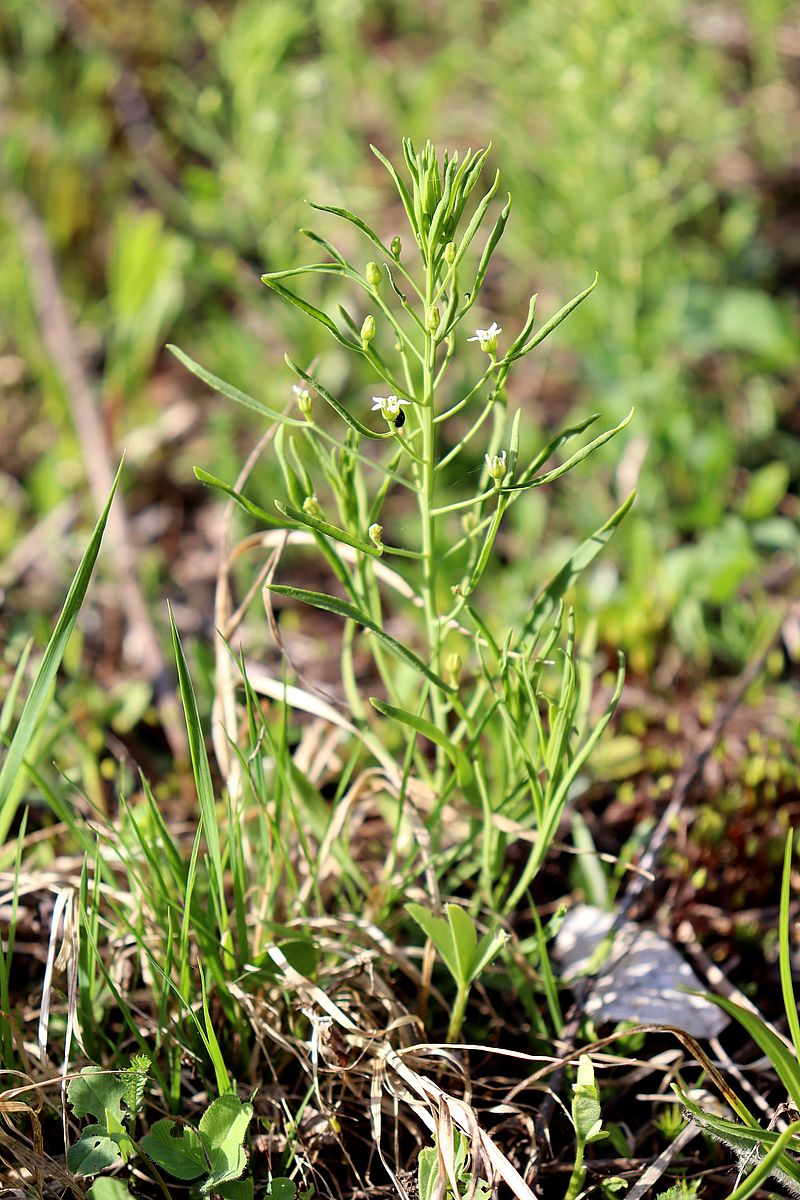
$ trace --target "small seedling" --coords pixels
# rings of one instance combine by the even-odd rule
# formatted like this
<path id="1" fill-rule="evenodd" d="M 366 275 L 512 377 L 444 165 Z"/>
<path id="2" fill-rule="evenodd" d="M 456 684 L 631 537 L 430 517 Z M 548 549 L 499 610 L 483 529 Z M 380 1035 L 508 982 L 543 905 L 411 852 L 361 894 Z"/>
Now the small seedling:
<path id="1" fill-rule="evenodd" d="M 448 1041 L 456 1041 L 460 1034 L 470 990 L 473 982 L 496 956 L 506 941 L 506 933 L 500 929 L 487 933 L 479 941 L 474 921 L 463 908 L 455 904 L 445 905 L 446 917 L 437 917 L 418 904 L 412 903 L 406 906 L 409 913 L 430 939 L 455 981 L 457 990 L 447 1034 Z"/>

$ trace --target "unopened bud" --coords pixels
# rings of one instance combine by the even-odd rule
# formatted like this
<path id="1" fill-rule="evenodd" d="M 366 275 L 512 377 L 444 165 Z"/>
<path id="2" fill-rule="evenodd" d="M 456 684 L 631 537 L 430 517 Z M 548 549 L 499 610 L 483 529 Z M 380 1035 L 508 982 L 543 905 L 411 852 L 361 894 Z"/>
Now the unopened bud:
<path id="1" fill-rule="evenodd" d="M 485 461 L 487 472 L 495 484 L 498 488 L 507 472 L 507 460 L 506 451 L 504 450 L 498 455 L 485 455 Z"/>
<path id="2" fill-rule="evenodd" d="M 437 331 L 440 321 L 440 312 L 438 306 L 432 305 L 426 310 L 426 329 L 433 334 Z"/>
<path id="3" fill-rule="evenodd" d="M 321 513 L 321 508 L 318 499 L 314 494 L 306 497 L 303 503 L 303 510 L 308 516 L 318 517 Z"/>
<path id="4" fill-rule="evenodd" d="M 469 510 L 462 518 L 461 523 L 464 533 L 469 534 L 475 529 L 478 523 L 478 518 L 477 513 L 473 510 Z"/>
<path id="5" fill-rule="evenodd" d="M 380 285 L 382 276 L 378 265 L 374 260 L 367 263 L 365 274 L 367 282 L 372 289 L 377 289 Z"/>
<path id="6" fill-rule="evenodd" d="M 370 342 L 374 339 L 376 332 L 376 325 L 374 317 L 371 314 L 366 316 L 362 324 L 360 333 L 363 349 L 366 350 Z"/>
<path id="7" fill-rule="evenodd" d="M 444 255 L 445 259 L 448 264 L 452 264 L 455 260 L 456 254 L 456 247 L 455 242 L 451 241 L 445 246 Z"/>
<path id="8" fill-rule="evenodd" d="M 382 538 L 383 526 L 377 523 L 373 523 L 368 529 L 369 536 L 377 549 L 382 550 L 383 546 Z"/>
<path id="9" fill-rule="evenodd" d="M 462 660 L 458 653 L 452 652 L 448 657 L 446 661 L 446 668 L 450 676 L 455 680 L 459 675 L 463 665 Z"/>
<path id="10" fill-rule="evenodd" d="M 302 415 L 305 419 L 310 421 L 312 418 L 312 402 L 310 394 L 307 388 L 296 385 L 293 385 L 293 390 L 296 396 L 298 407 Z"/>
<path id="11" fill-rule="evenodd" d="M 395 259 L 399 260 L 402 250 L 402 243 L 399 236 L 395 235 L 390 244 L 390 251 Z"/>

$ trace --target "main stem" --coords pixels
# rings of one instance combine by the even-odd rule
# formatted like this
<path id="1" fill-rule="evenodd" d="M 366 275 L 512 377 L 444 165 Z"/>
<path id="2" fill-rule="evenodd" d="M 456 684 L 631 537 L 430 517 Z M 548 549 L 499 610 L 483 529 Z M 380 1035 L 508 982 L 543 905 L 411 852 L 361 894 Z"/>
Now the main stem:
<path id="1" fill-rule="evenodd" d="M 421 411 L 422 427 L 422 467 L 419 500 L 422 529 L 423 577 L 423 594 L 431 667 L 437 674 L 441 672 L 440 655 L 440 626 L 436 598 L 437 563 L 435 546 L 434 485 L 436 459 L 435 396 L 435 375 L 434 371 L 435 349 L 434 335 L 427 329 L 427 313 L 433 303 L 436 285 L 436 271 L 430 259 L 426 265 L 425 308 L 425 341 L 423 363 L 423 391 Z M 438 728 L 446 731 L 446 712 L 443 697 L 435 686 L 431 693 L 431 704 L 434 721 Z M 446 762 L 443 747 L 436 745 L 437 783 L 442 784 Z"/>

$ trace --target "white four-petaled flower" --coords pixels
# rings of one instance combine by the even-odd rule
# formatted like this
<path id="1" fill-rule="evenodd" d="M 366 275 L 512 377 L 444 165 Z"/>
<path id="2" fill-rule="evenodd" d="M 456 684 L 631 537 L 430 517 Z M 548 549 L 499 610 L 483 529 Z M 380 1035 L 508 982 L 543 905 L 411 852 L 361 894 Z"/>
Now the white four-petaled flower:
<path id="1" fill-rule="evenodd" d="M 373 397 L 372 411 L 380 411 L 387 421 L 394 421 L 401 412 L 401 406 L 408 406 L 410 402 L 404 399 L 400 399 L 395 395 L 391 395 L 387 397 Z"/>
<path id="2" fill-rule="evenodd" d="M 488 329 L 477 329 L 474 337 L 468 338 L 469 342 L 479 342 L 481 350 L 487 353 L 495 353 L 498 343 L 498 335 L 502 332 L 502 328 L 494 321 Z"/>

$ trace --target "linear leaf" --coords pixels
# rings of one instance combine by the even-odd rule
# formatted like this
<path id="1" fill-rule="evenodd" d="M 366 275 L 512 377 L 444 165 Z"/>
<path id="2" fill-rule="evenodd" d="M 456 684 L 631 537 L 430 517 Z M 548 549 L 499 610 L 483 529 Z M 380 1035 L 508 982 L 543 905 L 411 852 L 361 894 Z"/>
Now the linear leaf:
<path id="1" fill-rule="evenodd" d="M 549 484 L 570 471 L 580 462 L 592 454 L 595 450 L 618 434 L 630 423 L 635 411 L 633 407 L 623 420 L 615 427 L 604 432 L 572 455 L 556 468 L 527 482 L 506 485 L 499 489 L 502 493 L 524 490 Z"/>
<path id="2" fill-rule="evenodd" d="M 235 501 L 238 506 L 251 516 L 271 528 L 285 529 L 293 527 L 294 522 L 280 520 L 250 500 L 231 485 L 226 483 L 196 465 L 193 469 L 195 475 L 199 481 L 222 492 Z"/>
<path id="3" fill-rule="evenodd" d="M 390 651 L 428 679 L 436 686 L 445 692 L 453 692 L 455 687 L 445 682 L 411 650 L 387 633 L 365 613 L 350 603 L 329 595 L 285 585 L 269 584 L 269 590 L 353 621 L 374 633 Z"/>
<path id="4" fill-rule="evenodd" d="M 267 406 L 204 368 L 173 344 L 167 344 L 167 349 L 193 374 L 212 389 L 242 405 L 268 418 L 288 425 L 303 426 L 306 421 L 290 417 Z"/>
<path id="5" fill-rule="evenodd" d="M 474 779 L 474 772 L 469 760 L 462 750 L 453 743 L 452 738 L 427 719 L 409 711 L 387 703 L 375 697 L 370 697 L 370 702 L 376 710 L 385 716 L 408 726 L 443 749 L 455 764 L 458 781 L 461 788 L 470 786 Z"/>
<path id="6" fill-rule="evenodd" d="M 333 525 L 320 518 L 313 516 L 280 501 L 276 500 L 275 505 L 278 511 L 290 520 L 307 526 L 312 529 L 373 557 L 381 557 L 381 551 L 375 546 L 360 539 L 341 528 Z"/>
<path id="7" fill-rule="evenodd" d="M 542 342 L 584 299 L 588 297 L 597 285 L 599 279 L 599 275 L 596 271 L 594 281 L 585 289 L 566 304 L 551 318 L 546 322 L 535 336 L 525 345 L 514 353 L 513 358 L 509 355 L 502 361 L 506 362 L 514 361 L 526 355 Z"/>
<path id="8" fill-rule="evenodd" d="M 348 425 L 363 436 L 375 440 L 385 440 L 391 437 L 392 433 L 378 433 L 372 430 L 350 414 L 346 408 L 336 399 L 312 376 L 306 372 L 287 355 L 285 355 L 285 361 L 292 371 L 309 384 Z"/>
<path id="9" fill-rule="evenodd" d="M 18 778 L 24 769 L 24 761 L 42 717 L 48 705 L 52 687 L 86 593 L 100 547 L 110 509 L 119 481 L 122 468 L 120 463 L 110 494 L 71 584 L 60 615 L 46 648 L 21 714 L 0 771 L 0 844 L 4 843 L 11 827 L 19 804 Z"/>
<path id="10" fill-rule="evenodd" d="M 269 275 L 261 275 L 262 282 L 288 302 L 325 327 L 334 337 L 338 341 L 347 348 L 360 351 L 361 347 L 355 342 L 343 335 L 329 316 L 322 311 L 279 283 Z"/>

